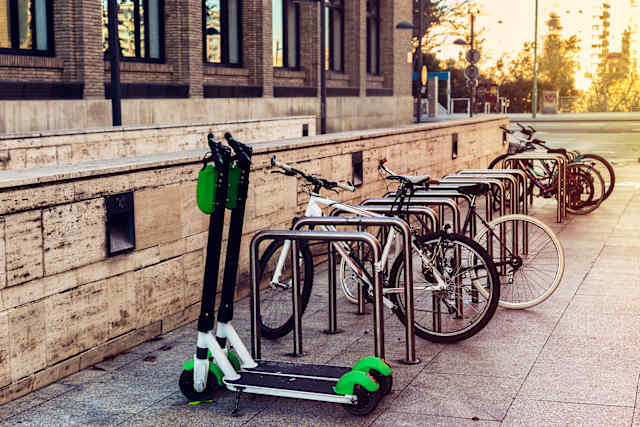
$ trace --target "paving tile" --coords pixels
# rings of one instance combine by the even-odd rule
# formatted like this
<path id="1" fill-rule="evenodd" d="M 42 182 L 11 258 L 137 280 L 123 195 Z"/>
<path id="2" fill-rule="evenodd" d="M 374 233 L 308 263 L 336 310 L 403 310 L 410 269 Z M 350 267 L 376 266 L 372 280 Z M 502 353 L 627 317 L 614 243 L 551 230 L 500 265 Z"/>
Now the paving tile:
<path id="1" fill-rule="evenodd" d="M 640 286 L 638 286 L 638 276 L 635 274 L 616 272 L 591 271 L 587 276 L 576 293 L 579 295 L 606 295 L 629 298 L 640 298 Z"/>
<path id="2" fill-rule="evenodd" d="M 98 408 L 75 402 L 71 403 L 63 401 L 53 400 L 44 403 L 37 407 L 6 420 L 7 424 L 12 425 L 42 426 L 99 425 L 109 426 L 110 425 L 116 425 L 126 420 L 132 414 L 106 408 Z"/>
<path id="3" fill-rule="evenodd" d="M 517 398 L 514 402 L 503 422 L 502 426 L 565 426 L 574 425 L 599 427 L 600 426 L 629 426 L 633 413 L 633 407 L 628 407 L 593 405 L 531 400 Z"/>
<path id="4" fill-rule="evenodd" d="M 477 417 L 483 420 L 502 420 L 506 413 L 521 384 L 521 380 L 510 378 L 501 378 L 486 376 L 458 375 L 423 372 L 393 401 L 393 411 L 425 415 L 467 418 Z"/>
<path id="5" fill-rule="evenodd" d="M 437 427 L 457 426 L 462 427 L 487 427 L 498 426 L 501 424 L 497 421 L 479 420 L 474 420 L 466 418 L 442 417 L 420 415 L 418 418 L 416 414 L 410 413 L 391 411 L 386 411 L 377 418 L 371 426 L 375 427 L 394 426 L 406 426 L 425 425 Z"/>
<path id="6" fill-rule="evenodd" d="M 497 377 L 510 377 L 524 379 L 535 361 L 538 354 L 543 347 L 539 345 L 524 345 L 515 346 L 508 344 L 485 343 L 481 344 L 470 344 L 463 341 L 446 347 L 427 365 L 425 372 L 431 372 L 444 374 L 479 375 Z"/>
<path id="7" fill-rule="evenodd" d="M 245 395 L 241 397 L 238 414 L 232 414 L 235 400 L 235 394 L 221 389 L 214 398 L 214 402 L 210 404 L 188 405 L 186 400 L 179 392 L 171 395 L 166 398 L 156 402 L 135 415 L 126 419 L 122 426 L 146 426 L 155 425 L 172 426 L 176 425 L 185 426 L 202 426 L 206 425 L 235 426 L 245 425 L 261 411 L 267 407 L 271 408 L 285 399 L 280 399 L 262 396 L 253 396 Z"/>
<path id="8" fill-rule="evenodd" d="M 600 369 L 604 367 L 623 368 L 634 368 L 640 365 L 640 352 L 638 352 L 636 343 L 625 338 L 605 337 L 553 335 L 545 345 L 538 357 L 537 364 L 560 364 L 584 366 L 589 366 Z"/>
<path id="9" fill-rule="evenodd" d="M 569 306 L 568 311 L 572 313 L 579 313 L 587 315 L 610 314 L 610 315 L 619 314 L 633 315 L 640 313 L 640 297 L 632 297 L 620 298 L 619 296 L 603 295 L 576 295 Z"/>
<path id="10" fill-rule="evenodd" d="M 607 365 L 605 369 L 591 365 L 577 365 L 572 361 L 546 361 L 536 363 L 526 379 L 518 397 L 537 400 L 554 400 L 552 401 L 606 405 L 633 406 L 635 402 L 637 381 L 640 367 L 614 367 Z"/>
<path id="11" fill-rule="evenodd" d="M 636 342 L 640 341 L 640 329 L 638 325 L 640 321 L 640 315 L 614 314 L 606 314 L 600 313 L 596 315 L 594 313 L 574 312 L 568 312 L 563 316 L 554 332 L 554 335 L 574 335 L 598 337 L 603 336 L 609 336 L 619 338 L 626 338 Z"/>

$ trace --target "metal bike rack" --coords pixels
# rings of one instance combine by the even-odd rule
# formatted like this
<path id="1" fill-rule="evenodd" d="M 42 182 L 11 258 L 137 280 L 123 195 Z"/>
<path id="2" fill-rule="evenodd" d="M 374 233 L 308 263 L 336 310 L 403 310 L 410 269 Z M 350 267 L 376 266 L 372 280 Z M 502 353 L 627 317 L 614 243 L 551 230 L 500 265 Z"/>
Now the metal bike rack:
<path id="1" fill-rule="evenodd" d="M 444 218 L 444 208 L 446 207 L 451 210 L 453 221 L 453 231 L 457 233 L 460 229 L 461 225 L 461 217 L 459 208 L 457 204 L 453 199 L 439 195 L 435 196 L 428 195 L 428 196 L 413 197 L 409 200 L 405 200 L 404 203 L 408 206 L 438 206 L 438 216 L 440 219 L 440 224 L 442 225 Z M 397 206 L 397 202 L 394 197 L 390 197 L 386 198 L 375 198 L 367 199 L 361 202 L 361 206 L 367 209 L 372 206 L 386 206 L 390 205 Z"/>
<path id="2" fill-rule="evenodd" d="M 557 202 L 557 215 L 556 222 L 561 223 L 567 216 L 566 196 L 567 174 L 567 161 L 566 157 L 560 154 L 553 154 L 529 152 L 531 153 L 522 153 L 509 156 L 504 161 L 505 168 L 510 165 L 517 166 L 520 161 L 528 160 L 533 161 L 537 160 L 544 161 L 552 161 L 556 163 L 558 167 L 557 188 L 557 192 L 556 196 Z"/>
<path id="3" fill-rule="evenodd" d="M 258 233 L 252 238 L 250 247 L 251 287 L 251 323 L 252 357 L 256 359 L 261 359 L 261 339 L 258 318 L 260 311 L 260 291 L 258 283 L 258 271 L 259 247 L 260 243 L 266 240 L 273 240 L 282 239 L 291 241 L 292 283 L 293 316 L 294 320 L 294 355 L 302 355 L 301 317 L 300 288 L 298 267 L 298 241 L 323 241 L 327 242 L 346 241 L 357 241 L 369 245 L 376 263 L 380 262 L 382 251 L 381 245 L 375 237 L 365 232 L 317 231 L 266 230 Z M 382 281 L 381 272 L 373 271 L 374 281 L 374 345 L 376 357 L 384 358 L 384 328 L 382 312 Z"/>
<path id="4" fill-rule="evenodd" d="M 434 210 L 426 206 L 408 206 L 402 208 L 402 213 L 410 217 L 412 216 L 425 218 L 429 224 L 429 231 L 436 231 L 440 229 L 440 222 L 438 216 Z M 370 212 L 383 215 L 388 214 L 393 210 L 398 208 L 391 205 L 371 205 L 367 206 L 361 205 L 355 207 L 363 208 Z M 351 214 L 356 215 L 351 212 L 344 211 L 337 208 L 330 212 L 329 216 L 340 216 L 351 213 Z M 423 228 L 423 232 L 428 231 Z"/>
<path id="5" fill-rule="evenodd" d="M 326 216 L 322 217 L 304 217 L 297 220 L 293 227 L 295 232 L 306 226 L 336 226 L 369 227 L 373 226 L 394 227 L 399 231 L 403 238 L 405 279 L 404 294 L 406 305 L 406 359 L 403 363 L 412 364 L 420 363 L 415 354 L 415 335 L 413 293 L 412 242 L 410 227 L 403 219 L 392 217 L 339 217 Z M 329 241 L 329 333 L 335 333 L 337 329 L 336 288 L 336 267 L 332 241 Z M 374 322 L 383 332 L 382 287 L 376 285 L 375 294 L 376 302 L 379 296 L 380 303 L 374 304 Z M 387 254 L 382 254 L 374 259 L 374 275 L 379 276 L 382 270 L 380 264 L 381 259 Z M 359 287 L 358 298 L 359 312 L 364 313 L 364 300 L 361 287 Z M 300 324 L 296 330 L 296 319 L 294 315 L 294 331 L 301 340 Z M 385 339 L 382 331 L 380 339 Z"/>
<path id="6" fill-rule="evenodd" d="M 521 213 L 528 214 L 528 205 L 526 201 L 526 193 L 528 186 L 528 176 L 520 169 L 467 169 L 465 170 L 460 170 L 455 174 L 456 176 L 463 175 L 479 176 L 484 177 L 501 176 L 505 174 L 508 174 L 512 176 L 517 180 L 518 190 L 522 204 Z"/>

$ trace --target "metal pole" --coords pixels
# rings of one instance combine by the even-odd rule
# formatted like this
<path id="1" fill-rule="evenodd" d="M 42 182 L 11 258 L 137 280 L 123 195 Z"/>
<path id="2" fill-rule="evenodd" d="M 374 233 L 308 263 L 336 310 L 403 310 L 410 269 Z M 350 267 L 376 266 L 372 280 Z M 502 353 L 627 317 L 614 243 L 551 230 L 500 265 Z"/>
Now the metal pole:
<path id="1" fill-rule="evenodd" d="M 422 43 L 422 39 L 424 30 L 423 26 L 424 16 L 424 9 L 423 0 L 418 0 L 419 2 L 418 34 L 418 45 L 417 49 L 418 59 L 418 65 L 417 76 L 418 82 L 417 89 L 417 115 L 416 122 L 421 124 L 422 106 L 422 70 L 423 66 Z"/>
<path id="2" fill-rule="evenodd" d="M 117 20 L 117 5 L 116 0 L 108 0 L 109 30 L 109 46 L 111 54 L 111 86 L 112 120 L 113 126 L 122 126 L 121 111 L 121 96 L 120 73 L 120 49 Z"/>
<path id="3" fill-rule="evenodd" d="M 335 251 L 333 247 L 333 243 L 329 242 L 328 245 L 328 262 L 329 284 L 328 292 L 329 300 L 329 326 L 326 333 L 330 334 L 334 334 L 338 332 L 337 328 L 336 299 L 337 284 L 336 277 L 336 258 Z"/>
<path id="4" fill-rule="evenodd" d="M 302 315 L 301 309 L 299 264 L 298 253 L 298 249 L 299 243 L 295 240 L 291 240 L 291 263 L 292 285 L 293 316 L 294 324 L 293 332 L 294 344 L 293 356 L 303 356 L 302 343 L 301 321 Z"/>
<path id="5" fill-rule="evenodd" d="M 537 85 L 537 52 L 538 30 L 538 0 L 535 0 L 535 18 L 534 41 L 534 50 L 533 73 L 533 82 L 532 105 L 532 118 L 536 118 L 537 110 L 537 94 L 538 90 Z"/>
<path id="6" fill-rule="evenodd" d="M 321 30 L 320 28 L 321 38 L 320 42 L 321 54 L 320 58 L 321 80 L 320 94 L 321 96 L 321 115 L 320 134 L 326 134 L 326 70 L 325 66 L 326 62 L 326 39 L 325 41 L 326 33 L 325 4 L 324 0 L 320 0 L 320 22 Z"/>
<path id="7" fill-rule="evenodd" d="M 476 79 L 472 80 L 471 91 L 471 100 L 470 113 L 470 117 L 473 117 L 473 115 L 475 111 L 475 80 Z M 473 50 L 474 48 L 474 22 L 475 18 L 473 12 L 471 12 L 471 22 L 470 29 L 471 33 L 470 38 L 470 49 Z"/>

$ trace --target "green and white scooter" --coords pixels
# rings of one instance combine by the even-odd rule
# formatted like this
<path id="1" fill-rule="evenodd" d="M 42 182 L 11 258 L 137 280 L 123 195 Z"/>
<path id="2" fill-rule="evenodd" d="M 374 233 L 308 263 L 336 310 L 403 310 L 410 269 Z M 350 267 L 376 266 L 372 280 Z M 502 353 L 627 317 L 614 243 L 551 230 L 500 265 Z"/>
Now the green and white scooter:
<path id="1" fill-rule="evenodd" d="M 184 369 L 179 380 L 179 387 L 190 403 L 211 402 L 216 389 L 223 386 L 236 393 L 235 413 L 241 392 L 341 403 L 351 414 L 366 415 L 374 409 L 381 398 L 391 390 L 392 383 L 391 368 L 383 359 L 372 357 L 361 358 L 352 368 L 336 366 L 303 364 L 253 359 L 232 325 L 234 297 L 242 231 L 248 188 L 252 151 L 251 147 L 236 141 L 227 133 L 225 138 L 235 154 L 209 134 L 208 142 L 212 153 L 204 159 L 204 167 L 200 173 L 197 194 L 198 206 L 206 213 L 211 214 L 201 310 L 198 322 L 198 333 L 196 353 L 193 359 L 184 364 Z M 224 219 L 225 207 L 232 211 L 222 288 L 221 304 L 218 312 L 216 329 L 214 337 L 214 312 Z"/>

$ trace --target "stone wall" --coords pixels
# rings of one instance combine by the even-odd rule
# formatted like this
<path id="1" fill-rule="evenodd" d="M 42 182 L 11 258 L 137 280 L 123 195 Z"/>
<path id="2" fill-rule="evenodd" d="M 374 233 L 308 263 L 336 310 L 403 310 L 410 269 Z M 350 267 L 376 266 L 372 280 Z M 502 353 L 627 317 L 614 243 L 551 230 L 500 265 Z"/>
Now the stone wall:
<path id="1" fill-rule="evenodd" d="M 292 98 L 166 99 L 122 99 L 122 123 L 126 126 L 178 125 L 196 123 L 240 121 L 307 115 L 316 116 L 316 127 L 319 129 L 320 99 L 311 97 Z M 0 135 L 17 133 L 50 131 L 64 129 L 89 129 L 110 127 L 112 123 L 111 100 L 84 100 L 0 101 Z M 327 101 L 327 126 L 328 132 L 398 126 L 411 123 L 412 117 L 413 100 L 410 95 L 389 96 L 329 97 Z"/>
<path id="2" fill-rule="evenodd" d="M 196 180 L 204 148 L 175 153 L 0 172 L 0 404 L 29 392 L 195 319 L 198 315 L 208 218 L 197 209 L 195 201 Z M 251 236 L 263 229 L 288 227 L 293 216 L 301 214 L 308 198 L 295 178 L 271 174 L 267 166 L 272 155 L 301 169 L 336 180 L 352 179 L 351 153 L 362 151 L 364 163 L 363 185 L 354 193 L 341 193 L 334 198 L 354 203 L 386 191 L 385 183 L 376 172 L 377 159 L 386 157 L 391 168 L 400 173 L 440 175 L 463 168 L 486 167 L 489 161 L 505 149 L 498 126 L 509 124 L 505 118 L 486 118 L 345 133 L 254 144 L 255 152 L 240 261 L 238 297 L 248 294 L 248 246 Z M 106 253 L 105 196 L 130 191 L 134 193 L 136 246 L 134 251 L 109 258 Z M 459 133 L 458 159 L 451 159 L 451 133 Z"/>
<path id="3" fill-rule="evenodd" d="M 207 122 L 184 125 L 147 126 L 69 131 L 58 131 L 0 136 L 0 170 L 9 170 L 60 165 L 88 161 L 176 152 L 197 148 L 206 145 L 206 134 L 213 132 L 221 140 L 226 132 L 231 132 L 237 140 L 247 142 L 293 138 L 302 136 L 305 126 L 309 135 L 315 135 L 315 116 L 293 116 L 293 117 L 227 122 Z"/>

